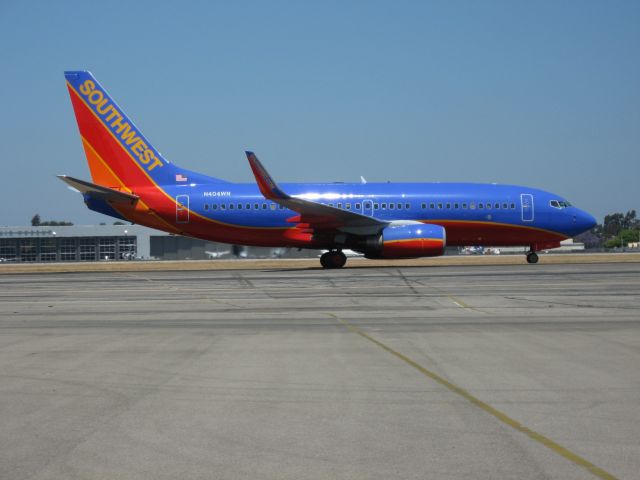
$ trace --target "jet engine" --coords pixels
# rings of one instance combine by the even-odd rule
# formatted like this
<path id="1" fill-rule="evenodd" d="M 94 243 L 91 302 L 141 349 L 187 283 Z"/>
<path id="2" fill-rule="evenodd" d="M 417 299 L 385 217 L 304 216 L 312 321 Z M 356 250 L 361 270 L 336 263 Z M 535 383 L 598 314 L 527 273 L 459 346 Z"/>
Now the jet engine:
<path id="1" fill-rule="evenodd" d="M 367 239 L 364 253 L 367 258 L 409 258 L 438 256 L 443 255 L 446 242 L 446 233 L 444 228 L 438 225 L 417 223 L 413 224 L 390 225 L 384 228 L 378 236 Z"/>

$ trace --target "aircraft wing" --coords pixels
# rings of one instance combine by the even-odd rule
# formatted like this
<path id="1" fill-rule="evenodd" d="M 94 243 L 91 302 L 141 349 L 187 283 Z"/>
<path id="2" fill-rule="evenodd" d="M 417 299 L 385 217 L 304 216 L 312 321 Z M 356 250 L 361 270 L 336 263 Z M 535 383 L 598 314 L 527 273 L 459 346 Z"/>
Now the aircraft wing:
<path id="1" fill-rule="evenodd" d="M 89 194 L 93 197 L 108 201 L 110 203 L 125 203 L 133 205 L 138 201 L 139 197 L 135 195 L 99 185 L 64 175 L 57 176 L 63 181 L 76 190 L 80 191 L 84 195 Z"/>
<path id="2" fill-rule="evenodd" d="M 369 234 L 378 232 L 390 223 L 351 211 L 333 207 L 316 202 L 288 195 L 275 182 L 254 153 L 247 151 L 246 154 L 260 190 L 263 195 L 268 199 L 300 214 L 300 215 L 288 220 L 293 223 L 304 224 L 315 230 L 338 230 L 353 233 Z"/>

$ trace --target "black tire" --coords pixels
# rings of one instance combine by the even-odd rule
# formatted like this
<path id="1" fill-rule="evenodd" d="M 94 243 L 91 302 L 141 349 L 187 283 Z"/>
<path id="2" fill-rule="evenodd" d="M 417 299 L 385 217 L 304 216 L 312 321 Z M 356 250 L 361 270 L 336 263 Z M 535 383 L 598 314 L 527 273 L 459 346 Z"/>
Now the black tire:
<path id="1" fill-rule="evenodd" d="M 320 262 L 323 268 L 332 269 L 336 269 L 341 268 L 345 265 L 346 261 L 346 257 L 342 251 L 332 251 L 326 252 L 320 257 Z"/>
<path id="2" fill-rule="evenodd" d="M 342 268 L 346 263 L 346 259 L 347 261 L 346 255 L 341 251 L 334 251 L 336 252 L 332 252 L 331 258 L 332 268 Z"/>
<path id="3" fill-rule="evenodd" d="M 527 254 L 526 258 L 528 263 L 530 264 L 534 264 L 538 263 L 539 258 L 537 254 L 535 252 L 531 252 Z"/>

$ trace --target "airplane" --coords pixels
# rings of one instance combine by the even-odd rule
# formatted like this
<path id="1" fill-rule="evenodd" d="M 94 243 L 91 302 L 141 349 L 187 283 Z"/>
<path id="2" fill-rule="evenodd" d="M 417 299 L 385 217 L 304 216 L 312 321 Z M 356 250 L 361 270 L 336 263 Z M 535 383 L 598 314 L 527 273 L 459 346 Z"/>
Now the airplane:
<path id="1" fill-rule="evenodd" d="M 93 182 L 62 175 L 58 178 L 82 193 L 87 208 L 107 215 L 171 233 L 224 243 L 271 247 L 327 250 L 319 259 L 323 268 L 342 268 L 346 262 L 345 249 L 360 253 L 367 258 L 386 259 L 442 256 L 446 246 L 528 246 L 527 263 L 538 263 L 537 251 L 560 247 L 560 241 L 591 229 L 596 223 L 594 217 L 572 205 L 562 196 L 538 189 L 511 185 L 460 183 L 276 183 L 253 152 L 247 150 L 246 155 L 256 183 L 233 183 L 182 168 L 166 160 L 117 104 L 89 71 L 66 71 L 65 78 Z"/>
<path id="2" fill-rule="evenodd" d="M 205 251 L 205 256 L 206 254 L 208 259 L 217 259 L 230 254 L 232 250 L 226 250 L 222 251 Z"/>

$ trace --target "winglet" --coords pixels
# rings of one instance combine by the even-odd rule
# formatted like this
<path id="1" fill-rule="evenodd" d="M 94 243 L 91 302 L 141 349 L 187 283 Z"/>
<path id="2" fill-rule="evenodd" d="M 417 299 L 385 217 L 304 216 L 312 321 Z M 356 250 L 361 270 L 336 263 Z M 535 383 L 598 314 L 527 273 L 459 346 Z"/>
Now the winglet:
<path id="1" fill-rule="evenodd" d="M 245 151 L 246 155 L 260 190 L 264 197 L 270 200 L 285 200 L 291 197 L 282 191 L 275 182 L 254 153 L 250 151 Z"/>

